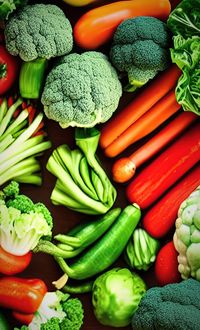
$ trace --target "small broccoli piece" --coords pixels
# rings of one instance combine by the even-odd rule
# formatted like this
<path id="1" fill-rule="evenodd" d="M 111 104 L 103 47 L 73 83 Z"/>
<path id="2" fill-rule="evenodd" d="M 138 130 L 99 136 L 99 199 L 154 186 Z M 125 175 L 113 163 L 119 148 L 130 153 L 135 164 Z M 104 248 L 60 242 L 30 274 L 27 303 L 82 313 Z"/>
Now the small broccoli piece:
<path id="1" fill-rule="evenodd" d="M 11 207 L 15 208 L 19 210 L 23 213 L 30 213 L 34 208 L 34 204 L 32 200 L 27 196 L 22 194 L 18 194 L 14 199 L 10 199 L 7 201 L 6 202 L 7 207 Z"/>
<path id="2" fill-rule="evenodd" d="M 147 83 L 150 79 L 154 78 L 158 72 L 166 69 L 170 63 L 170 55 L 169 51 L 170 39 L 167 24 L 156 18 L 145 16 L 140 16 L 135 18 L 131 18 L 124 21 L 117 28 L 113 38 L 113 43 L 110 52 L 110 58 L 113 65 L 121 72 L 127 73 L 129 84 L 124 88 L 128 91 L 133 91 L 137 88 L 142 86 Z"/>
<path id="3" fill-rule="evenodd" d="M 73 45 L 72 28 L 70 23 L 63 11 L 58 6 L 51 4 L 35 4 L 33 5 L 27 5 L 22 9 L 13 14 L 7 23 L 5 29 L 5 36 L 6 48 L 11 54 L 15 56 L 19 55 L 23 61 L 31 61 L 40 58 L 50 59 L 50 58 L 63 55 L 69 53 L 71 50 Z"/>
<path id="4" fill-rule="evenodd" d="M 19 183 L 15 181 L 11 181 L 7 186 L 3 188 L 3 193 L 4 193 L 6 197 L 11 197 L 15 196 L 14 197 L 18 195 L 19 193 Z"/>
<path id="5" fill-rule="evenodd" d="M 180 330 L 199 330 L 200 318 L 200 302 L 199 298 L 200 292 L 200 283 L 192 278 L 179 283 L 169 284 L 162 287 L 155 287 L 151 288 L 146 292 L 141 300 L 138 308 L 134 314 L 132 320 L 132 325 L 133 329 L 142 330 L 158 330 L 162 329 L 173 330 L 173 329 Z"/>
<path id="6" fill-rule="evenodd" d="M 44 297 L 41 304 L 34 317 L 31 323 L 29 324 L 28 329 L 33 330 L 31 329 L 52 330 L 79 330 L 83 322 L 84 312 L 83 307 L 81 301 L 77 298 L 71 298 L 69 294 L 62 293 L 62 292 L 58 290 L 55 292 L 47 292 Z"/>
<path id="7" fill-rule="evenodd" d="M 42 95 L 41 100 L 44 107 L 44 111 L 47 117 L 58 122 L 63 129 L 69 126 L 88 127 L 92 127 L 99 123 L 106 122 L 112 115 L 118 106 L 119 100 L 122 94 L 122 88 L 115 69 L 108 60 L 107 56 L 100 52 L 90 51 L 80 54 L 74 53 L 61 57 L 56 66 L 48 74 Z"/>
<path id="8" fill-rule="evenodd" d="M 40 202 L 34 204 L 34 212 L 41 213 L 42 213 L 50 228 L 52 229 L 53 227 L 53 219 L 51 214 L 47 207 L 42 203 Z"/>

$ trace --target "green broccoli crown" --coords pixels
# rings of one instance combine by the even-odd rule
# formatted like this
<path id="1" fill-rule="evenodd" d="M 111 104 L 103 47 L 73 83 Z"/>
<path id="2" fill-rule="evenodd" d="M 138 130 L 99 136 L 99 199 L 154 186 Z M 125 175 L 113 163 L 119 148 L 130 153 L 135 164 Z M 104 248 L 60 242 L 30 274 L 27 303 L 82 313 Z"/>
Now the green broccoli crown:
<path id="1" fill-rule="evenodd" d="M 15 56 L 19 55 L 23 61 L 29 61 L 39 58 L 39 57 L 49 59 L 53 57 L 59 56 L 67 54 L 71 51 L 73 44 L 72 28 L 70 23 L 63 11 L 58 6 L 50 4 L 35 4 L 33 5 L 28 5 L 14 13 L 7 23 L 5 29 L 5 34 L 6 48 L 11 54 Z"/>
<path id="2" fill-rule="evenodd" d="M 169 284 L 162 287 L 154 287 L 147 290 L 140 302 L 138 309 L 133 315 L 132 324 L 133 329 L 142 330 L 164 329 L 171 330 L 175 329 L 178 330 L 191 330 L 189 329 L 197 330 L 199 329 L 200 319 L 200 302 L 199 298 L 200 292 L 200 283 L 192 278 L 179 283 Z"/>
<path id="3" fill-rule="evenodd" d="M 10 199 L 7 201 L 6 202 L 6 206 L 8 207 L 12 207 L 19 210 L 23 213 L 30 213 L 34 208 L 34 204 L 32 200 L 27 196 L 22 194 L 18 194 L 14 199 Z"/>
<path id="4" fill-rule="evenodd" d="M 81 54 L 82 55 L 74 53 L 61 58 L 56 66 L 52 69 L 47 77 L 41 100 L 44 106 L 44 110 L 47 117 L 56 121 L 64 128 L 69 126 L 92 127 L 99 123 L 106 122 L 112 115 L 118 106 L 119 100 L 122 94 L 122 88 L 116 71 L 109 61 L 106 55 L 105 55 L 100 52 L 89 51 Z"/>
<path id="5" fill-rule="evenodd" d="M 41 324 L 40 326 L 40 330 L 60 330 L 60 322 L 59 318 L 55 317 L 52 318 L 45 323 Z M 67 330 L 67 328 L 65 329 Z"/>
<path id="6" fill-rule="evenodd" d="M 145 16 L 140 16 L 135 18 L 131 18 L 124 21 L 119 25 L 114 35 L 113 42 L 110 52 L 111 63 L 121 72 L 127 72 L 130 84 L 141 86 L 156 75 L 159 71 L 163 71 L 169 66 L 170 60 L 169 46 L 170 42 L 170 37 L 166 23 L 163 22 L 157 18 Z"/>
<path id="7" fill-rule="evenodd" d="M 61 321 L 60 328 L 62 330 L 78 330 L 80 329 L 83 322 L 84 313 L 81 301 L 77 298 L 71 298 L 62 303 L 63 310 L 66 314 L 66 317 Z"/>
<path id="8" fill-rule="evenodd" d="M 5 197 L 11 197 L 15 196 L 14 197 L 18 195 L 19 193 L 19 183 L 15 181 L 11 181 L 4 189 L 3 187 L 3 192 L 5 195 Z"/>

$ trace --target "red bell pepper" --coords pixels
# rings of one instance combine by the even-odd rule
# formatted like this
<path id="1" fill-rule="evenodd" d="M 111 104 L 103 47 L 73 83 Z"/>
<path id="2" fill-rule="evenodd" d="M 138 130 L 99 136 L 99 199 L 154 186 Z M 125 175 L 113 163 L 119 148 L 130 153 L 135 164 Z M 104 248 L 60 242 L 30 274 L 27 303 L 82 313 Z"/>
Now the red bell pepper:
<path id="1" fill-rule="evenodd" d="M 9 253 L 0 247 L 0 273 L 6 275 L 14 275 L 21 272 L 27 268 L 31 261 L 32 257 L 32 253 L 31 251 L 26 254 L 22 256 L 16 256 Z"/>
<path id="2" fill-rule="evenodd" d="M 0 95 L 4 94 L 12 87 L 15 82 L 19 83 L 16 80 L 19 72 L 19 58 L 13 56 L 8 52 L 3 44 L 0 44 Z"/>

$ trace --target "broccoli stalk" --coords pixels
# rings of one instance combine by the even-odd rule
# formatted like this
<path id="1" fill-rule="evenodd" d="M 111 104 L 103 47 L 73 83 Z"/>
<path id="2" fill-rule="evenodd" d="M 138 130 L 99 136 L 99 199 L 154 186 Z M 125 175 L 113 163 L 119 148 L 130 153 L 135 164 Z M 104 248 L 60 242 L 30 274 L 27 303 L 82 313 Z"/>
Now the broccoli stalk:
<path id="1" fill-rule="evenodd" d="M 51 141 L 44 141 L 44 134 L 41 130 L 43 117 L 42 111 L 35 115 L 35 110 L 31 105 L 27 106 L 20 97 L 14 103 L 12 99 L 7 100 L 4 98 L 0 106 L 0 154 L 1 152 L 0 161 L 0 185 L 2 185 L 8 181 L 13 179 L 20 182 L 36 184 L 37 185 L 41 185 L 40 165 L 38 161 L 35 157 L 42 154 L 43 152 L 51 147 Z"/>

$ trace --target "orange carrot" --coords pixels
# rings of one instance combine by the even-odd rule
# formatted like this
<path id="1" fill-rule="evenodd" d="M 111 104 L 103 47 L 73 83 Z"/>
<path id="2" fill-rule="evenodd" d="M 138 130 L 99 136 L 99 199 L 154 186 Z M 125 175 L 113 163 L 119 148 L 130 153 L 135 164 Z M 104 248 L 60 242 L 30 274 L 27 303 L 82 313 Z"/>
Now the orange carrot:
<path id="1" fill-rule="evenodd" d="M 135 173 L 136 169 L 143 164 L 161 150 L 165 146 L 169 143 L 174 139 L 192 123 L 199 117 L 191 112 L 182 112 L 173 120 L 159 132 L 129 156 L 118 159 L 114 164 L 112 168 L 112 172 L 113 180 L 120 183 L 123 183 L 131 179 Z"/>
<path id="2" fill-rule="evenodd" d="M 105 149 L 110 144 L 117 138 L 131 125 L 154 105 L 175 86 L 177 81 L 181 74 L 181 70 L 175 65 L 172 65 L 171 67 L 161 73 L 148 84 L 127 106 L 116 115 L 113 116 L 103 127 L 101 131 L 100 142 L 100 146 Z"/>
<path id="3" fill-rule="evenodd" d="M 123 151 L 132 144 L 152 132 L 163 123 L 168 119 L 181 108 L 181 105 L 177 103 L 175 94 L 175 90 L 172 90 L 160 100 L 148 111 L 125 131 L 112 143 L 104 150 L 105 154 L 109 157 L 115 157 Z"/>

